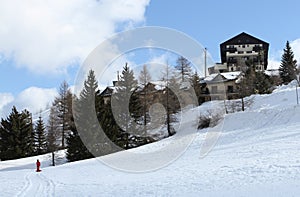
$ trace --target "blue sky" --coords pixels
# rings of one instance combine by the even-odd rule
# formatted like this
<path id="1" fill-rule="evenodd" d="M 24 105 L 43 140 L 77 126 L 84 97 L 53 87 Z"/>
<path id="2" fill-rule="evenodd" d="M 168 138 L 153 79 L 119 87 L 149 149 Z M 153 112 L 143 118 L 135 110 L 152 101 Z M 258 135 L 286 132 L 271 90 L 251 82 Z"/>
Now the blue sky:
<path id="1" fill-rule="evenodd" d="M 220 1 L 216 0 L 204 1 L 163 0 L 165 1 L 152 0 L 146 12 L 146 17 L 147 25 L 153 25 L 164 26 L 176 29 L 189 35 L 208 48 L 214 59 L 219 62 L 219 44 L 228 39 L 244 31 L 249 33 L 270 43 L 270 53 L 276 53 L 284 47 L 287 40 L 293 41 L 300 37 L 300 28 L 298 19 L 300 2 L 295 0 L 278 1 L 264 0 L 256 0 L 246 1 L 236 0 Z"/>
<path id="2" fill-rule="evenodd" d="M 218 1 L 214 0 L 207 1 L 191 0 L 187 1 L 179 0 L 117 0 L 113 1 L 77 0 L 73 2 L 63 1 L 37 1 L 30 0 L 26 2 L 3 0 L 0 4 L 0 109 L 0 116 L 4 114 L 14 105 L 20 108 L 28 108 L 36 111 L 51 102 L 58 86 L 64 79 L 72 86 L 81 63 L 90 52 L 94 48 L 105 39 L 118 32 L 136 27 L 141 27 L 146 25 L 168 27 L 183 32 L 194 39 L 207 48 L 214 61 L 219 63 L 219 44 L 242 32 L 246 32 L 270 43 L 269 59 L 271 64 L 276 66 L 280 60 L 281 52 L 287 40 L 291 42 L 296 58 L 300 61 L 300 39 L 299 12 L 300 2 L 295 0 L 278 1 L 262 0 L 243 1 L 239 0 Z M 24 98 L 32 95 L 32 99 Z"/>

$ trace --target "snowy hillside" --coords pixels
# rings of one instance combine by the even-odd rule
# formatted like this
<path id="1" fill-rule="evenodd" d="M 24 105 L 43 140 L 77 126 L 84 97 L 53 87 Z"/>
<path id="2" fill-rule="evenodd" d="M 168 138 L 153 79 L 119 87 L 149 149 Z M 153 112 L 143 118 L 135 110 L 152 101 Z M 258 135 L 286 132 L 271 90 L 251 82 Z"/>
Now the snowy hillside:
<path id="1" fill-rule="evenodd" d="M 132 150 L 141 154 L 148 151 L 158 151 L 168 143 L 172 143 L 179 147 L 186 137 L 190 137 L 194 140 L 181 156 L 170 164 L 159 169 L 143 173 L 132 173 L 114 169 L 102 163 L 97 159 L 93 159 L 70 163 L 54 167 L 49 167 L 49 161 L 45 155 L 42 160 L 42 172 L 37 174 L 34 170 L 34 163 L 37 158 L 30 158 L 13 161 L 0 162 L 0 183 L 1 196 L 137 196 L 300 196 L 300 106 L 296 105 L 296 97 L 294 85 L 280 87 L 270 95 L 253 95 L 253 103 L 246 111 L 226 115 L 223 121 L 213 129 L 196 131 L 191 130 L 195 125 L 197 110 L 202 110 L 212 104 L 206 104 L 196 109 L 187 110 L 183 114 L 182 125 L 177 135 L 167 139 Z M 200 157 L 200 152 L 206 135 L 221 130 L 218 140 L 212 150 L 204 157 Z M 127 163 L 123 159 L 126 153 L 121 152 L 105 157 L 116 163 Z M 148 163 L 139 163 L 132 167 L 145 166 Z M 213 106 L 223 106 L 216 102 Z M 160 159 L 153 156 L 153 160 Z"/>

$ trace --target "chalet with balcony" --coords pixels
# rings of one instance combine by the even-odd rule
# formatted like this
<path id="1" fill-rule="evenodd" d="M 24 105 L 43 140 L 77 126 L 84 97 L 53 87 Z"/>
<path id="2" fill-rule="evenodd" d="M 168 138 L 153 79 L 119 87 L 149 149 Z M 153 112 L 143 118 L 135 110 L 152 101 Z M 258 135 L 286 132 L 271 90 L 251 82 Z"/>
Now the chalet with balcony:
<path id="1" fill-rule="evenodd" d="M 227 99 L 234 99 L 239 97 L 237 86 L 239 79 L 242 75 L 250 66 L 254 66 L 255 70 L 258 72 L 265 72 L 267 68 L 268 64 L 268 56 L 269 44 L 266 42 L 244 32 L 220 44 L 221 63 L 217 63 L 212 67 L 207 69 L 210 75 L 205 78 L 202 82 L 206 84 L 210 94 L 212 100 Z"/>
<path id="2" fill-rule="evenodd" d="M 208 70 L 210 74 L 214 73 L 218 73 L 238 71 L 246 71 L 249 65 L 253 65 L 256 71 L 264 72 L 267 68 L 268 62 L 268 56 L 269 44 L 266 42 L 244 32 L 220 44 L 221 63 L 216 64 L 216 65 Z"/>
<path id="3" fill-rule="evenodd" d="M 220 44 L 221 60 L 222 64 L 227 64 L 228 71 L 245 71 L 248 67 L 248 65 L 254 65 L 256 71 L 264 71 L 267 69 L 268 61 L 268 55 L 269 45 L 268 43 L 248 34 L 244 32 Z"/>

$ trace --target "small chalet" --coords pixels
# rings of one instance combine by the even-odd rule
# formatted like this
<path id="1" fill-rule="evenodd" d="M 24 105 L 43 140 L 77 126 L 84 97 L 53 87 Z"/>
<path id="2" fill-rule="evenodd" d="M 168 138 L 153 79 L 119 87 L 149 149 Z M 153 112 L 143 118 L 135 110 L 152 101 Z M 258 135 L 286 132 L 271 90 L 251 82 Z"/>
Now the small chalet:
<path id="1" fill-rule="evenodd" d="M 201 81 L 201 83 L 206 84 L 209 91 L 210 96 L 212 100 L 230 99 L 234 99 L 239 97 L 237 89 L 236 82 L 241 75 L 241 71 L 237 71 L 235 72 L 216 73 L 208 76 Z"/>
<path id="2" fill-rule="evenodd" d="M 102 96 L 104 100 L 104 103 L 107 104 L 109 103 L 112 95 L 115 89 L 115 86 L 109 86 L 105 88 L 100 94 L 100 96 Z"/>

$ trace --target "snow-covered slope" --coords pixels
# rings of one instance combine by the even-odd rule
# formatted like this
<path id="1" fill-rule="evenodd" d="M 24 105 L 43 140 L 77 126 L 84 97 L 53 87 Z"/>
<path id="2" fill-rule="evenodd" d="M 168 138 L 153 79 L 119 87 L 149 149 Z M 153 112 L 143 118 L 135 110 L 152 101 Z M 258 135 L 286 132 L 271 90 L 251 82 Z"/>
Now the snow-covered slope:
<path id="1" fill-rule="evenodd" d="M 183 126 L 179 127 L 179 134 L 167 139 L 132 150 L 141 154 L 146 151 L 158 151 L 167 144 L 173 143 L 179 146 L 188 136 L 194 140 L 180 157 L 163 168 L 143 173 L 131 173 L 109 167 L 97 159 L 93 159 L 70 163 L 54 167 L 48 167 L 47 158 L 42 163 L 42 173 L 37 173 L 33 170 L 36 158 L 27 158 L 27 162 L 13 161 L 0 162 L 1 196 L 10 196 L 14 195 L 23 196 L 300 196 L 300 106 L 296 105 L 296 96 L 295 89 L 292 85 L 278 88 L 272 95 L 252 95 L 254 103 L 245 111 L 226 115 L 224 119 L 216 128 L 194 132 L 195 120 L 198 110 L 202 111 L 209 106 L 216 106 L 221 107 L 223 103 L 206 104 L 196 109 L 187 110 L 183 115 Z M 204 158 L 199 155 L 207 134 L 222 130 L 215 146 Z M 117 163 L 122 163 L 125 153 L 121 152 L 107 157 Z M 26 166 L 31 159 L 33 167 Z M 9 167 L 2 167 L 9 164 Z M 136 165 L 146 165 L 141 163 Z"/>

